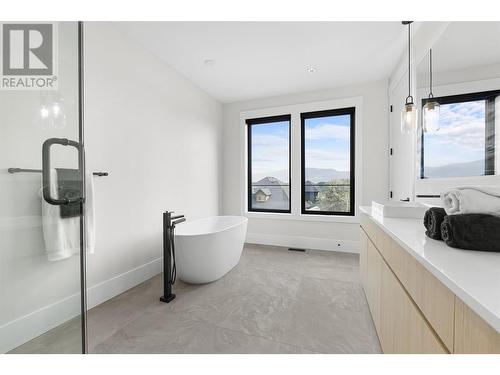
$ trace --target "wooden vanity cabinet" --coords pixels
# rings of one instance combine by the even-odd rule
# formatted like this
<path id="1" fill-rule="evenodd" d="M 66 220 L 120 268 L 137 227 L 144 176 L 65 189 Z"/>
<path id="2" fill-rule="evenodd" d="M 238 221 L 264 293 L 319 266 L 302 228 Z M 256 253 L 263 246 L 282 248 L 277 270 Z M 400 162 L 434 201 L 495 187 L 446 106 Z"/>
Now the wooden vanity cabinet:
<path id="1" fill-rule="evenodd" d="M 410 254 L 380 228 L 367 216 L 363 215 L 361 223 L 360 238 L 360 265 L 361 279 L 374 324 L 384 353 L 500 353 L 500 335 L 490 326 L 469 308 Z"/>

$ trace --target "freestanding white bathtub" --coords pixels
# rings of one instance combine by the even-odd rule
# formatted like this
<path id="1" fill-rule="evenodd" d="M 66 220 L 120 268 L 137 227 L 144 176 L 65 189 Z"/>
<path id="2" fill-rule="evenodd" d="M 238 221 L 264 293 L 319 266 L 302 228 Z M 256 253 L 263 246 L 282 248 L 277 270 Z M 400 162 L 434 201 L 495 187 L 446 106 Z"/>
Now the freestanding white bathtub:
<path id="1" fill-rule="evenodd" d="M 238 264 L 242 251 L 246 235 L 248 218 L 238 216 L 215 216 L 182 223 L 177 226 L 175 232 L 175 237 L 177 272 L 179 279 L 187 283 L 199 284 L 212 282 L 222 277 Z"/>

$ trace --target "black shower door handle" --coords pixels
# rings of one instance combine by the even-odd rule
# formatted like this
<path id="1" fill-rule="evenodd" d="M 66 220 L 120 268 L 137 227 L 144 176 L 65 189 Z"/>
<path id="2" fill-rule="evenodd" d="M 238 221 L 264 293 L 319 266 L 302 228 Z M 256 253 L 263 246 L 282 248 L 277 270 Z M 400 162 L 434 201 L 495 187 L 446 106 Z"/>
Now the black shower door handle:
<path id="1" fill-rule="evenodd" d="M 50 153 L 50 149 L 52 145 L 57 144 L 65 146 L 71 146 L 76 148 L 79 154 L 79 160 L 81 156 L 82 148 L 81 143 L 70 140 L 63 138 L 51 138 L 46 140 L 43 144 L 42 149 L 42 173 L 43 195 L 44 200 L 48 203 L 54 205 L 62 205 L 74 203 L 78 202 L 83 198 L 81 197 L 58 199 L 51 197 L 51 172 Z M 81 177 L 79 181 L 84 181 Z"/>

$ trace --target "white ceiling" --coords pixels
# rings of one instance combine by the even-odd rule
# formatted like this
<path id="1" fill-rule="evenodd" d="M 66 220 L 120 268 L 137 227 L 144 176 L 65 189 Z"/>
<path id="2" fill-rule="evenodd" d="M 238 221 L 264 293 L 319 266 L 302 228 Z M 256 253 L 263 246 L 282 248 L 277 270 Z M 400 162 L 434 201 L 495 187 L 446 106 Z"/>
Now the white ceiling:
<path id="1" fill-rule="evenodd" d="M 398 22 L 121 22 L 116 25 L 129 36 L 219 101 L 226 103 L 298 92 L 309 91 L 388 78 L 406 47 L 406 29 Z M 205 64 L 206 59 L 215 61 L 211 67 Z M 317 69 L 314 73 L 307 72 L 310 67 Z"/>

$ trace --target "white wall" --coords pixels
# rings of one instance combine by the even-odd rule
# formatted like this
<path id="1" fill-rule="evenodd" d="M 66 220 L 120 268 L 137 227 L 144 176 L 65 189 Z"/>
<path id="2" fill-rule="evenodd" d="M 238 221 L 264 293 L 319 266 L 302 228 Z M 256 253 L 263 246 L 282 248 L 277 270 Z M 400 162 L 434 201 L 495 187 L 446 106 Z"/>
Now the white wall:
<path id="1" fill-rule="evenodd" d="M 188 220 L 220 213 L 222 106 L 180 75 L 116 31 L 111 23 L 85 23 L 85 65 L 86 80 L 85 135 L 88 171 L 109 171 L 109 177 L 95 178 L 96 232 L 96 251 L 88 260 L 89 305 L 93 306 L 139 283 L 161 271 L 162 242 L 162 211 L 169 209 L 185 214 Z M 11 146 L 10 152 L 2 157 L 1 185 L 18 189 L 19 199 L 11 198 L 12 202 L 2 202 L 2 208 L 9 207 L 11 211 L 2 210 L 2 229 L 10 232 L 12 241 L 1 243 L 2 272 L 1 281 L 2 313 L 0 323 L 0 351 L 5 351 L 59 324 L 78 313 L 78 260 L 77 256 L 58 262 L 48 262 L 45 256 L 41 233 L 40 200 L 36 193 L 40 185 L 40 175 L 8 175 L 4 169 L 10 166 L 30 168 L 40 167 L 40 143 L 48 134 L 42 134 L 37 138 L 31 133 L 31 116 L 20 124 L 4 122 L 2 117 L 2 132 Z M 21 105 L 27 93 L 10 93 L 12 110 L 35 108 L 36 102 L 32 100 Z M 66 73 L 65 78 L 75 83 L 76 76 Z M 70 128 L 77 129 L 72 114 Z M 33 139 L 33 144 L 26 145 L 26 139 Z M 18 272 L 8 271 L 15 264 Z M 15 223 L 24 220 L 21 228 Z M 5 304 L 15 306 L 5 310 Z M 76 47 L 76 37 L 71 43 Z M 23 239 L 19 244 L 14 238 Z"/>
<path id="2" fill-rule="evenodd" d="M 223 152 L 223 161 L 224 171 L 222 204 L 224 214 L 240 215 L 244 210 L 241 195 L 246 187 L 241 177 L 243 165 L 241 161 L 245 149 L 240 141 L 240 112 L 282 106 L 354 97 L 363 97 L 362 150 L 362 184 L 355 186 L 362 191 L 360 204 L 370 204 L 372 200 L 383 200 L 387 198 L 388 190 L 388 166 L 387 161 L 388 115 L 387 84 L 386 80 L 364 84 L 327 90 L 282 96 L 224 105 Z M 333 250 L 356 251 L 359 237 L 359 227 L 358 223 L 333 222 L 326 218 L 322 221 L 286 220 L 264 218 L 260 219 L 253 215 L 249 220 L 247 241 L 252 242 L 288 246 L 306 247 Z"/>
<path id="3" fill-rule="evenodd" d="M 392 200 L 397 201 L 409 199 L 412 200 L 414 196 L 414 179 L 416 164 L 416 159 L 414 158 L 416 138 L 416 134 L 412 133 L 408 134 L 401 133 L 401 111 L 408 95 L 408 78 L 407 71 L 400 79 L 398 83 L 392 82 L 392 88 L 389 95 L 389 99 L 390 103 L 393 107 L 393 112 L 390 113 L 390 121 L 389 144 L 393 151 L 392 155 L 389 156 L 390 173 L 390 190 L 392 193 Z"/>
<path id="4" fill-rule="evenodd" d="M 96 188 L 97 228 L 97 253 L 89 258 L 89 285 L 95 284 L 161 257 L 162 212 L 168 209 L 184 214 L 190 219 L 219 214 L 219 172 L 222 106 L 176 72 L 120 35 L 108 24 L 88 22 L 86 32 L 86 132 L 87 166 L 88 170 L 105 170 L 110 172 L 109 177 L 98 179 Z"/>
<path id="5" fill-rule="evenodd" d="M 499 78 L 500 72 L 500 63 L 471 67 L 465 69 L 434 72 L 433 77 L 433 86 L 438 87 L 452 84 L 465 83 L 495 79 Z M 429 85 L 429 75 L 427 71 L 426 74 L 421 74 L 417 75 L 417 80 L 418 88 L 424 90 L 428 95 Z M 422 65 L 428 66 L 428 60 L 424 59 L 420 64 L 418 68 Z M 435 96 L 441 95 L 436 93 Z"/>

